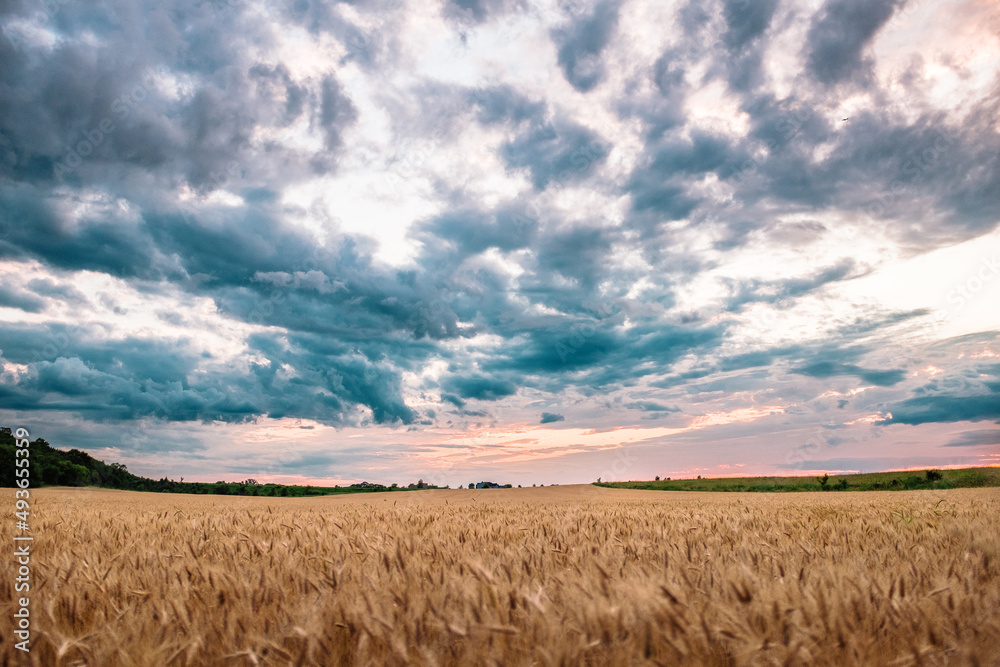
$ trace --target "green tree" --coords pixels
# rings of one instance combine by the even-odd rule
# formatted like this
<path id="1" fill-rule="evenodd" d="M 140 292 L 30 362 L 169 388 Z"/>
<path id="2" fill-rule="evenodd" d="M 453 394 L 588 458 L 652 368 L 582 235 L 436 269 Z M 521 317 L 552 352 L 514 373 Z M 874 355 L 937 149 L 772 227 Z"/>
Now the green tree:
<path id="1" fill-rule="evenodd" d="M 87 467 L 73 463 L 67 460 L 60 460 L 55 465 L 56 484 L 66 486 L 81 486 L 85 484 L 90 472 Z"/>

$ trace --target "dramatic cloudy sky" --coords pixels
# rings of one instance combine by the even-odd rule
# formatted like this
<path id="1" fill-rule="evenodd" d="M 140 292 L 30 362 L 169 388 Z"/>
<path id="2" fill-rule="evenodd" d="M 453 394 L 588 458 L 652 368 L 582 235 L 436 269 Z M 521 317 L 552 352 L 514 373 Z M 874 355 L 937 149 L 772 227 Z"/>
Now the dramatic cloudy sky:
<path id="1" fill-rule="evenodd" d="M 715 0 L 701 1 L 358 0 L 354 2 L 215 0 L 11 1 L 0 3 L 0 422 L 154 477 L 224 479 L 465 483 L 485 479 L 520 484 L 697 475 L 793 473 L 1000 464 L 1000 6 L 990 0 Z"/>

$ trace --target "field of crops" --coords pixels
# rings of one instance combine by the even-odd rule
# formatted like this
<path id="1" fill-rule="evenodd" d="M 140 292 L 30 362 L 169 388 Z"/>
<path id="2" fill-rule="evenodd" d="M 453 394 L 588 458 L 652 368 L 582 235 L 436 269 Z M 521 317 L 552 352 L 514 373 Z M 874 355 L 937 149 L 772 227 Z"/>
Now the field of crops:
<path id="1" fill-rule="evenodd" d="M 1000 488 L 795 494 L 654 492 L 577 486 L 500 490 L 449 490 L 318 498 L 211 497 L 61 488 L 33 490 L 32 652 L 14 651 L 9 622 L 4 621 L 0 663 L 14 665 L 485 665 L 864 664 L 879 665 L 1000 664 Z M 5 619 L 13 616 L 14 561 L 4 557 L 0 604 Z M 1 494 L 13 507 L 13 489 Z"/>
<path id="2" fill-rule="evenodd" d="M 730 491 L 791 492 L 806 491 L 939 490 L 962 488 L 1000 487 L 1000 467 L 978 467 L 974 468 L 915 471 L 904 471 L 814 476 L 737 477 L 682 479 L 660 479 L 641 481 L 603 482 L 598 485 L 610 488 L 677 491 Z"/>

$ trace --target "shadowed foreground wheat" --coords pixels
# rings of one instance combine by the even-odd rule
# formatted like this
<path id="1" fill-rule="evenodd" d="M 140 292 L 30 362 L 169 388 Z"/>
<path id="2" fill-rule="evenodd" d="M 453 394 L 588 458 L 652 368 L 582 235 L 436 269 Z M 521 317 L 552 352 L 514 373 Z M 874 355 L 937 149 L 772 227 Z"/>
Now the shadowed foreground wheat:
<path id="1" fill-rule="evenodd" d="M 9 628 L 3 635 L 3 664 L 66 665 L 417 665 L 866 664 L 996 664 L 1000 653 L 1000 563 L 997 556 L 1000 489 L 784 495 L 651 492 L 568 486 L 541 489 L 431 491 L 301 499 L 164 495 L 114 491 L 51 489 L 35 490 L 32 608 L 34 639 L 30 657 L 14 649 Z M 3 558 L 2 614 L 10 620 L 13 612 L 13 563 Z"/>

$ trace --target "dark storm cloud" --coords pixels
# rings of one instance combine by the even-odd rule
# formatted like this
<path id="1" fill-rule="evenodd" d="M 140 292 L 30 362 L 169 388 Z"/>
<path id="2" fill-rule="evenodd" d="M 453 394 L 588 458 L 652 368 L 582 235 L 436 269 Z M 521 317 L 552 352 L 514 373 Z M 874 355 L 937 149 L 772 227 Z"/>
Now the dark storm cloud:
<path id="1" fill-rule="evenodd" d="M 950 447 L 964 447 L 981 446 L 1000 445 L 1000 430 L 984 430 L 970 431 L 963 433 L 949 441 L 945 446 Z"/>
<path id="2" fill-rule="evenodd" d="M 601 82 L 605 73 L 605 66 L 601 58 L 602 52 L 617 28 L 620 6 L 617 2 L 607 1 L 597 4 L 592 14 L 552 33 L 558 48 L 558 61 L 567 80 L 579 92 L 589 92 Z"/>
<path id="3" fill-rule="evenodd" d="M 954 369 L 926 384 L 913 390 L 911 397 L 885 406 L 892 416 L 881 423 L 893 423 L 916 424 L 935 422 L 977 421 L 990 420 L 1000 423 L 1000 364 L 975 364 L 964 367 L 957 362 Z M 965 341 L 960 338 L 946 341 L 957 348 Z"/>
<path id="4" fill-rule="evenodd" d="M 745 92 L 755 89 L 765 82 L 766 78 L 762 70 L 764 52 L 768 41 L 763 38 L 772 20 L 777 4 L 777 0 L 762 0 L 758 2 L 750 2 L 746 0 L 726 0 L 722 9 L 726 27 L 713 47 L 716 56 L 724 70 L 730 87 L 734 91 Z"/>
<path id="5" fill-rule="evenodd" d="M 447 389 L 463 398 L 493 401 L 514 394 L 518 388 L 510 381 L 496 379 L 480 375 L 462 376 L 454 375 L 445 379 L 441 384 Z"/>
<path id="6" fill-rule="evenodd" d="M 445 15 L 462 23 L 481 23 L 514 10 L 524 8 L 523 0 L 446 0 L 443 7 L 443 11 Z"/>
<path id="7" fill-rule="evenodd" d="M 273 65 L 258 63 L 248 69 L 248 79 L 254 82 L 258 99 L 263 104 L 273 101 L 277 102 L 274 107 L 277 111 L 275 119 L 278 126 L 287 126 L 303 114 L 309 101 L 309 89 L 294 82 L 285 64 Z M 343 123 L 353 121 L 354 117 L 349 100 L 344 99 L 335 80 L 325 79 L 323 83 L 324 127 L 329 132 L 337 132 L 337 106 L 340 105 L 342 116 L 338 119 Z"/>
<path id="8" fill-rule="evenodd" d="M 721 229 L 716 249 L 733 251 L 754 237 L 753 219 L 761 229 L 776 210 L 853 211 L 861 224 L 878 225 L 904 242 L 930 248 L 980 235 L 997 225 L 989 211 L 1000 205 L 1000 140 L 990 123 L 1000 110 L 1000 97 L 992 94 L 966 109 L 966 118 L 959 124 L 926 102 L 926 84 L 919 72 L 905 81 L 895 76 L 885 82 L 872 79 L 867 49 L 878 30 L 901 3 L 830 0 L 813 18 L 805 63 L 819 83 L 805 81 L 784 99 L 778 99 L 761 73 L 761 55 L 769 45 L 768 29 L 777 9 L 775 2 L 749 3 L 738 0 L 724 4 L 721 29 L 698 6 L 686 5 L 678 15 L 682 33 L 647 73 L 660 95 L 639 94 L 626 97 L 617 107 L 623 116 L 642 120 L 648 141 L 626 187 L 634 208 L 628 224 L 648 234 L 661 222 L 673 220 L 709 220 Z M 684 80 L 708 56 L 712 63 L 700 84 L 721 76 L 746 112 L 751 131 L 742 137 L 707 134 L 703 129 L 687 127 L 675 111 L 683 106 L 691 85 Z M 906 116 L 891 106 L 860 109 L 846 122 L 828 112 L 831 102 L 824 83 L 839 81 L 865 85 L 878 96 L 877 84 L 912 87 Z M 734 193 L 731 200 L 716 200 L 699 187 L 703 174 L 713 174 Z M 935 229 L 913 229 L 911 221 L 930 212 L 941 222 Z M 820 145 L 828 152 L 817 157 Z"/>
<path id="9" fill-rule="evenodd" d="M 187 366 L 175 374 L 154 373 L 134 359 L 125 364 L 121 350 L 59 346 L 39 361 L 39 341 L 46 341 L 45 331 L 30 332 L 20 344 L 7 337 L 0 348 L 8 361 L 31 363 L 31 372 L 9 396 L 9 407 L 72 410 L 92 419 L 119 419 L 151 416 L 164 419 L 240 421 L 266 415 L 308 418 L 331 424 L 356 422 L 355 405 L 370 407 L 374 421 L 411 423 L 417 415 L 402 402 L 398 372 L 383 364 L 389 359 L 401 368 L 434 352 L 433 346 L 419 340 L 422 336 L 455 335 L 455 317 L 448 309 L 429 306 L 432 289 L 419 283 L 417 276 L 373 269 L 366 253 L 347 236 L 318 253 L 314 242 L 270 216 L 266 205 L 251 210 L 203 208 L 197 215 L 155 214 L 127 225 L 131 237 L 102 221 L 80 225 L 70 233 L 52 233 L 47 244 L 12 227 L 7 235 L 49 262 L 62 268 L 92 268 L 123 274 L 187 276 L 178 284 L 214 298 L 222 313 L 253 323 L 267 322 L 301 334 L 290 336 L 291 348 L 261 339 L 251 345 L 271 361 L 253 366 L 251 375 L 214 373 L 203 384 L 183 385 L 198 356 L 176 352 Z M 160 359 L 172 350 L 165 344 L 144 354 L 148 360 Z M 277 373 L 283 366 L 295 368 L 296 377 L 286 380 Z M 49 220 L 55 232 L 70 228 Z M 335 335 L 335 339 L 316 339 L 310 334 Z M 68 341 L 80 333 L 56 336 Z M 125 244 L 116 254 L 114 242 Z M 173 266 L 160 259 L 169 254 Z M 111 357 L 122 365 L 108 366 Z"/>
<path id="10" fill-rule="evenodd" d="M 645 412 L 679 412 L 680 408 L 675 406 L 671 407 L 654 401 L 634 401 L 636 402 L 625 403 L 623 407 L 639 410 Z"/>
<path id="11" fill-rule="evenodd" d="M 237 7 L 228 7 L 221 18 L 207 2 L 196 8 L 179 5 L 171 11 L 153 10 L 140 21 L 133 11 L 105 6 L 86 13 L 67 6 L 54 17 L 52 26 L 63 36 L 51 50 L 23 38 L 14 49 L 7 30 L 3 34 L 10 57 L 0 75 L 5 92 L 0 101 L 0 174 L 16 180 L 38 183 L 62 182 L 76 187 L 100 183 L 101 187 L 133 192 L 148 187 L 152 174 L 165 187 L 174 187 L 181 178 L 201 193 L 229 185 L 234 178 L 275 185 L 335 169 L 341 133 L 355 118 L 352 104 L 330 75 L 318 81 L 293 81 L 283 63 L 256 63 L 247 58 L 243 39 L 271 43 L 270 25 Z M 301 116 L 308 116 L 325 137 L 326 155 L 310 163 L 300 151 L 254 138 L 255 129 L 285 127 Z M 173 94 L 171 77 L 183 77 L 189 90 L 180 95 Z M 93 30 L 97 39 L 85 43 L 77 37 Z M 107 179 L 109 168 L 117 178 Z"/>
<path id="12" fill-rule="evenodd" d="M 376 273 L 371 281 L 353 282 L 350 278 L 341 285 L 341 279 L 331 280 L 318 270 L 299 276 L 320 287 L 295 286 L 294 279 L 287 286 L 277 285 L 254 287 L 228 287 L 215 291 L 213 295 L 220 310 L 231 317 L 253 323 L 265 323 L 305 334 L 333 337 L 327 345 L 335 345 L 339 342 L 356 346 L 368 356 L 391 354 L 401 364 L 408 364 L 411 359 L 426 357 L 435 347 L 429 341 L 459 336 L 456 316 L 449 306 L 438 301 L 430 301 L 431 294 L 420 287 L 395 282 L 385 275 L 380 281 Z"/>
<path id="13" fill-rule="evenodd" d="M 65 197 L 53 194 L 46 188 L 32 184 L 18 183 L 0 187 L 0 257 L 22 259 L 35 258 L 60 269 L 75 270 L 91 270 L 129 277 L 158 277 L 165 268 L 164 261 L 141 227 L 119 220 L 113 212 L 102 218 L 86 217 L 75 226 L 67 209 L 73 202 Z"/>
<path id="14" fill-rule="evenodd" d="M 666 176 L 674 174 L 698 175 L 708 172 L 714 172 L 724 178 L 734 171 L 736 163 L 744 157 L 738 153 L 727 138 L 704 131 L 696 130 L 689 137 L 668 139 L 657 149 L 649 166 L 652 171 L 661 176 Z"/>
<path id="15" fill-rule="evenodd" d="M 551 183 L 561 186 L 577 182 L 589 176 L 595 168 L 604 162 L 611 148 L 609 143 L 592 130 L 568 119 L 567 112 L 548 108 L 544 103 L 530 99 L 507 85 L 469 89 L 459 94 L 461 103 L 474 105 L 477 120 L 484 125 L 506 125 L 513 136 L 502 144 L 500 154 L 506 164 L 513 170 L 525 169 L 535 188 L 541 190 Z M 450 98 L 456 92 L 431 88 L 427 93 L 430 104 L 447 107 L 448 103 L 441 98 Z"/>
<path id="16" fill-rule="evenodd" d="M 477 118 L 481 123 L 490 125 L 507 122 L 518 124 L 524 121 L 531 121 L 535 123 L 543 123 L 546 110 L 544 102 L 532 100 L 522 95 L 511 86 L 504 85 L 474 89 L 468 92 L 465 97 L 467 101 L 475 105 L 477 110 Z"/>
<path id="17" fill-rule="evenodd" d="M 834 330 L 825 338 L 808 345 L 800 344 L 776 346 L 736 355 L 715 356 L 711 347 L 694 368 L 683 373 L 670 374 L 660 380 L 651 382 L 650 386 L 665 389 L 682 388 L 688 394 L 704 394 L 718 392 L 750 391 L 764 387 L 774 390 L 775 379 L 788 373 L 821 379 L 841 377 L 855 377 L 866 383 L 881 387 L 896 386 L 905 380 L 909 371 L 905 368 L 877 369 L 867 368 L 863 365 L 866 358 L 879 356 L 880 350 L 877 345 L 848 344 L 860 333 L 871 333 L 905 320 L 893 317 L 887 317 L 856 325 L 856 331 L 844 333 Z M 808 401 L 815 395 L 811 390 L 795 385 L 788 385 L 788 399 L 796 401 Z M 784 395 L 782 390 L 775 395 Z"/>
<path id="18" fill-rule="evenodd" d="M 698 203 L 698 199 L 688 195 L 686 190 L 682 185 L 656 178 L 655 173 L 640 171 L 633 179 L 631 186 L 633 197 L 633 207 L 636 212 L 651 212 L 665 220 L 670 221 L 683 219 L 690 215 Z"/>
<path id="19" fill-rule="evenodd" d="M 495 248 L 505 252 L 527 247 L 533 239 L 538 226 L 537 221 L 520 217 L 517 209 L 502 207 L 493 212 L 473 210 L 452 210 L 425 223 L 414 235 L 422 239 L 448 242 L 453 248 L 456 260 L 479 254 L 491 248 Z M 442 248 L 438 250 L 441 255 L 445 254 Z"/>
<path id="20" fill-rule="evenodd" d="M 538 238 L 535 247 L 537 262 L 533 275 L 536 281 L 524 280 L 524 292 L 530 294 L 539 289 L 539 301 L 555 307 L 564 312 L 571 312 L 587 309 L 587 304 L 596 302 L 594 291 L 597 285 L 608 278 L 613 268 L 608 252 L 619 240 L 618 231 L 578 224 L 554 229 Z"/>
<path id="21" fill-rule="evenodd" d="M 47 339 L 59 340 L 45 327 L 7 328 L 0 333 L 0 343 L 5 359 L 29 365 L 29 372 L 4 387 L 10 406 L 26 410 L 45 410 L 68 411 L 96 421 L 132 419 L 150 416 L 173 421 L 205 420 L 244 421 L 259 414 L 261 409 L 253 404 L 244 387 L 236 387 L 218 376 L 207 380 L 205 385 L 190 385 L 186 377 L 193 371 L 196 357 L 177 343 L 129 339 L 123 341 L 89 342 L 67 337 L 65 345 L 54 359 L 38 361 L 39 342 Z"/>
<path id="22" fill-rule="evenodd" d="M 504 145 L 502 151 L 505 162 L 513 169 L 527 169 L 534 187 L 542 191 L 553 180 L 562 185 L 577 181 L 589 175 L 595 166 L 605 160 L 610 149 L 609 145 L 592 130 L 571 122 L 536 123 Z"/>
<path id="23" fill-rule="evenodd" d="M 233 210 L 203 208 L 194 216 L 170 212 L 150 214 L 146 220 L 151 241 L 164 253 L 179 258 L 183 271 L 189 276 L 203 276 L 202 287 L 209 289 L 224 286 L 251 286 L 259 274 L 302 271 L 312 268 L 322 268 L 320 262 L 333 262 L 337 258 L 315 253 L 315 244 L 307 237 L 284 224 L 264 205 Z M 340 249 L 349 262 L 353 260 L 349 246 Z"/>
<path id="24" fill-rule="evenodd" d="M 901 241 L 927 249 L 979 236 L 996 226 L 996 219 L 987 212 L 1000 205 L 1000 139 L 989 124 L 1000 108 L 1000 96 L 981 103 L 961 126 L 956 126 L 939 113 L 930 110 L 908 119 L 888 110 L 860 110 L 846 123 L 831 117 L 807 99 L 776 100 L 769 92 L 746 95 L 741 107 L 749 115 L 750 133 L 738 138 L 668 126 L 659 138 L 650 141 L 625 187 L 631 196 L 633 212 L 628 224 L 644 229 L 667 220 L 708 220 L 720 228 L 717 249 L 732 251 L 754 238 L 755 231 L 767 229 L 767 219 L 778 211 L 854 211 L 858 224 L 879 226 Z M 698 185 L 704 174 L 713 174 L 734 193 L 731 201 L 720 201 L 706 195 Z M 653 107 L 634 107 L 630 113 L 639 111 L 650 128 L 662 127 L 662 120 Z M 934 228 L 914 228 L 911 221 L 932 211 L 941 222 Z M 823 158 L 816 158 L 816 149 L 824 144 L 829 150 Z"/>
<path id="25" fill-rule="evenodd" d="M 457 396 L 453 394 L 446 393 L 442 393 L 441 398 L 442 400 L 451 404 L 459 408 L 464 407 L 466 403 L 462 399 Z"/>
<path id="26" fill-rule="evenodd" d="M 306 418 L 329 424 L 355 423 L 355 406 L 369 407 L 375 423 L 412 422 L 417 414 L 405 405 L 399 393 L 399 373 L 380 363 L 375 363 L 349 346 L 311 345 L 308 336 L 280 340 L 262 335 L 250 338 L 251 348 L 267 356 L 268 363 L 251 362 L 249 375 L 236 368 L 204 374 L 194 373 L 204 355 L 189 341 L 126 339 L 121 341 L 96 339 L 93 332 L 56 327 L 19 326 L 0 330 L 0 347 L 6 360 L 30 366 L 27 374 L 4 386 L 5 407 L 26 410 L 56 410 L 73 412 L 86 419 L 101 421 L 153 417 L 169 421 L 207 421 L 242 422 L 265 416 Z M 278 372 L 290 368 L 290 377 Z"/>
<path id="27" fill-rule="evenodd" d="M 563 415 L 554 413 L 543 412 L 541 415 L 540 424 L 546 424 L 558 422 L 565 421 L 565 417 Z"/>
<path id="28" fill-rule="evenodd" d="M 318 173 L 324 173 L 332 169 L 332 164 L 328 162 L 328 158 L 335 155 L 342 144 L 341 135 L 343 128 L 353 123 L 357 118 L 357 112 L 353 104 L 343 91 L 336 79 L 331 76 L 326 76 L 323 80 L 321 90 L 319 124 L 324 134 L 325 139 L 324 144 L 327 152 L 321 157 L 316 157 L 314 163 Z"/>
<path id="29" fill-rule="evenodd" d="M 829 283 L 843 280 L 852 274 L 855 267 L 854 259 L 845 258 L 834 265 L 817 271 L 814 275 L 801 278 L 788 279 L 777 281 L 767 281 L 753 280 L 738 282 L 727 280 L 733 293 L 726 303 L 730 310 L 738 311 L 747 305 L 755 303 L 775 303 L 803 296 L 820 288 Z"/>
<path id="30" fill-rule="evenodd" d="M 55 207 L 40 206 L 31 199 L 33 185 L 6 191 L 5 196 L 24 194 L 8 210 L 21 212 L 1 221 L 6 235 L 3 250 L 8 256 L 37 258 L 61 269 L 93 269 L 122 277 L 169 278 L 191 290 L 212 296 L 225 313 L 247 320 L 287 326 L 293 330 L 338 332 L 349 337 L 405 331 L 416 337 L 456 335 L 456 316 L 445 306 L 431 306 L 435 293 L 425 278 L 373 268 L 366 250 L 349 237 L 339 237 L 319 251 L 314 240 L 280 221 L 281 212 L 263 202 L 248 208 L 204 207 L 193 215 L 151 212 L 139 221 L 96 218 L 69 224 Z M 21 224 L 33 214 L 34 225 Z"/>
<path id="31" fill-rule="evenodd" d="M 827 378 L 846 375 L 857 377 L 865 382 L 880 386 L 893 386 L 904 380 L 907 372 L 903 369 L 874 370 L 862 368 L 852 364 L 845 364 L 826 361 L 822 361 L 792 369 L 793 373 L 820 378 Z"/>
<path id="32" fill-rule="evenodd" d="M 65 303 L 86 303 L 88 299 L 85 294 L 73 287 L 68 285 L 60 285 L 48 279 L 33 279 L 27 283 L 27 288 L 37 295 L 44 297 L 51 297 Z"/>
<path id="33" fill-rule="evenodd" d="M 723 13 L 727 28 L 723 36 L 726 46 L 736 51 L 742 50 L 747 44 L 761 36 L 769 26 L 777 4 L 777 0 L 725 0 L 723 6 Z"/>
<path id="34" fill-rule="evenodd" d="M 547 322 L 537 321 L 530 330 L 522 330 L 519 337 L 511 340 L 488 360 L 481 363 L 484 370 L 494 373 L 516 373 L 526 385 L 556 391 L 567 382 L 570 375 L 575 387 L 605 390 L 634 383 L 642 376 L 665 371 L 684 354 L 714 348 L 722 337 L 722 328 L 688 327 L 649 323 L 633 327 L 624 332 L 615 326 L 615 318 L 609 317 L 602 320 L 551 319 Z"/>
<path id="35" fill-rule="evenodd" d="M 13 287 L 0 285 L 0 307 L 6 307 L 19 309 L 25 312 L 36 313 L 43 311 L 45 307 L 45 302 L 41 299 L 23 290 Z"/>
<path id="36" fill-rule="evenodd" d="M 1000 389 L 985 395 L 965 396 L 936 395 L 913 397 L 887 407 L 893 416 L 879 423 L 886 424 L 896 423 L 909 424 L 918 424 L 934 422 L 948 422 L 994 420 L 1000 423 Z"/>
<path id="37" fill-rule="evenodd" d="M 780 351 L 759 351 L 730 356 L 722 358 L 719 363 L 719 369 L 722 371 L 740 370 L 749 368 L 770 366 L 774 362 L 775 354 Z"/>
<path id="38" fill-rule="evenodd" d="M 695 382 L 685 383 L 684 392 L 691 395 L 718 393 L 725 395 L 733 392 L 758 390 L 772 381 L 775 374 L 769 369 L 762 368 L 757 370 L 733 374 L 728 373 L 719 375 L 711 374 L 715 379 L 704 382 Z"/>
<path id="39" fill-rule="evenodd" d="M 385 363 L 373 363 L 370 359 L 347 346 L 334 343 L 318 336 L 302 335 L 292 337 L 259 335 L 251 338 L 251 345 L 271 359 L 269 364 L 253 364 L 253 372 L 272 400 L 268 412 L 271 416 L 308 418 L 327 423 L 350 421 L 349 412 L 355 404 L 370 407 L 375 423 L 389 423 L 397 421 L 407 424 L 415 420 L 417 414 L 405 404 L 400 393 L 399 373 Z M 279 377 L 278 371 L 286 365 L 294 370 L 294 376 L 289 378 Z"/>
<path id="40" fill-rule="evenodd" d="M 650 74 L 657 91 L 650 94 L 624 97 L 616 103 L 615 109 L 623 117 L 640 119 L 644 125 L 646 138 L 654 140 L 659 139 L 665 131 L 683 124 L 685 119 L 684 106 L 686 95 L 690 92 L 685 80 L 685 70 L 690 64 L 686 56 L 678 49 L 671 49 L 666 52 L 656 61 Z"/>
<path id="41" fill-rule="evenodd" d="M 780 193 L 796 184 L 806 187 L 801 193 L 817 204 L 830 205 L 835 201 L 863 213 L 862 220 L 897 227 L 901 236 L 909 227 L 909 219 L 930 207 L 944 218 L 943 230 L 923 232 L 923 244 L 976 236 L 995 226 L 995 221 L 982 214 L 983 209 L 1000 202 L 1000 196 L 993 190 L 998 183 L 994 167 L 1000 158 L 983 153 L 985 148 L 1000 149 L 1000 141 L 977 115 L 959 129 L 950 128 L 942 116 L 929 114 L 910 121 L 877 112 L 861 112 L 837 134 L 835 148 L 823 162 L 812 167 L 803 166 L 815 176 L 806 180 L 766 168 Z M 907 240 L 920 244 L 920 235 L 909 232 Z M 832 186 L 813 187 L 825 178 Z"/>
<path id="42" fill-rule="evenodd" d="M 352 13 L 340 12 L 340 3 L 316 2 L 288 2 L 272 7 L 282 25 L 288 24 L 301 26 L 314 35 L 331 36 L 339 42 L 346 52 L 340 63 L 352 62 L 367 70 L 376 71 L 379 67 L 392 63 L 398 56 L 398 37 L 400 26 L 405 20 L 401 4 L 395 0 L 362 0 L 343 3 L 351 6 Z M 240 6 L 237 2 L 229 2 L 227 6 L 234 9 Z"/>
<path id="43" fill-rule="evenodd" d="M 897 7 L 905 3 L 898 0 L 828 0 L 814 18 L 806 39 L 808 70 L 822 84 L 834 84 L 853 77 L 863 78 L 872 62 L 865 57 L 865 50 L 884 23 L 892 16 Z"/>
<path id="44" fill-rule="evenodd" d="M 698 198 L 688 194 L 685 185 L 688 179 L 710 172 L 715 172 L 723 179 L 734 173 L 746 159 L 739 146 L 724 137 L 697 130 L 689 134 L 680 132 L 668 133 L 660 143 L 646 144 L 646 161 L 635 170 L 627 187 L 632 196 L 633 209 L 637 212 L 652 212 L 666 220 L 675 220 L 688 217 L 698 203 Z"/>

